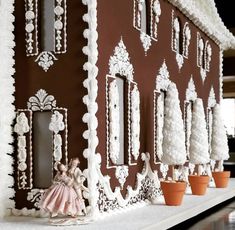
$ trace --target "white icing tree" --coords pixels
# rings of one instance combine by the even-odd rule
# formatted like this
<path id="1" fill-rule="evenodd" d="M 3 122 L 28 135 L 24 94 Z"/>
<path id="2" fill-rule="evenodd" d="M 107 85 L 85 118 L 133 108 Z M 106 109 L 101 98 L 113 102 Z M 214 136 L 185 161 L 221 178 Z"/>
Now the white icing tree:
<path id="1" fill-rule="evenodd" d="M 182 114 L 180 107 L 180 103 L 179 98 L 178 91 L 174 83 L 170 83 L 170 84 L 166 93 L 165 104 L 164 108 L 165 112 L 163 130 L 163 154 L 161 160 L 164 164 L 171 165 L 183 165 L 186 160 L 185 137 L 184 127 L 183 123 Z"/>
<path id="2" fill-rule="evenodd" d="M 197 164 L 205 164 L 209 162 L 210 161 L 209 157 L 208 140 L 208 136 L 204 111 L 202 99 L 198 98 L 194 102 L 193 106 L 192 119 L 191 134 L 190 138 L 189 155 L 190 160 L 189 158 L 190 163 Z"/>
<path id="3" fill-rule="evenodd" d="M 221 171 L 223 170 L 223 160 L 227 160 L 229 157 L 229 153 L 228 142 L 225 127 L 223 123 L 220 110 L 220 106 L 217 104 L 216 104 L 213 109 L 213 118 L 212 131 L 211 150 L 211 159 L 215 160 L 220 161 L 219 168 L 218 170 Z"/>

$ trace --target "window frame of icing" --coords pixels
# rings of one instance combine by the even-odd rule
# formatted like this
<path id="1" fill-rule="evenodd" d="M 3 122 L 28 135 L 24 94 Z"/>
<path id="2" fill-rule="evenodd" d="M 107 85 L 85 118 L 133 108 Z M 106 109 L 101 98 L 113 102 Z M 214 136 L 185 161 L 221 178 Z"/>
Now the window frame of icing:
<path id="1" fill-rule="evenodd" d="M 200 73 L 203 84 L 204 83 L 207 77 L 207 72 L 210 72 L 210 66 L 212 54 L 212 48 L 210 44 L 209 40 L 204 40 L 199 32 L 197 32 L 197 65 L 200 69 Z M 203 48 L 200 48 L 200 44 L 201 40 L 203 43 Z"/>
<path id="2" fill-rule="evenodd" d="M 67 52 L 67 0 L 54 0 L 54 21 L 53 42 L 54 44 L 53 51 L 45 50 L 39 50 L 39 44 L 40 44 L 38 36 L 38 14 L 40 13 L 40 9 L 38 5 L 38 0 L 25 0 L 25 20 L 26 54 L 28 56 L 37 56 L 35 60 L 42 69 L 47 72 L 57 59 L 55 55 L 58 54 L 62 54 Z"/>
<path id="3" fill-rule="evenodd" d="M 189 140 L 191 132 L 187 131 L 190 129 L 191 131 L 191 125 L 192 121 L 193 120 L 188 121 L 190 116 L 192 120 L 193 102 L 197 99 L 198 96 L 196 90 L 195 84 L 194 82 L 192 74 L 188 83 L 188 86 L 186 90 L 184 105 L 184 116 L 185 134 L 185 140 L 187 156 L 189 157 Z M 190 115 L 188 114 L 189 112 L 190 114 Z M 189 125 L 190 123 L 190 127 Z"/>
<path id="4" fill-rule="evenodd" d="M 106 76 L 106 141 L 106 167 L 107 169 L 116 168 L 120 166 L 125 165 L 130 166 L 137 165 L 137 161 L 139 156 L 139 150 L 136 154 L 132 152 L 134 148 L 133 144 L 138 144 L 141 142 L 139 141 L 134 141 L 133 132 L 134 131 L 132 127 L 133 126 L 138 125 L 140 130 L 140 119 L 137 119 L 137 115 L 134 114 L 132 105 L 133 105 L 132 93 L 134 89 L 138 88 L 137 83 L 133 81 L 126 78 L 125 79 L 125 87 L 127 90 L 127 97 L 124 99 L 126 103 L 126 106 L 124 106 L 124 110 L 127 109 L 127 116 L 125 116 L 125 121 L 127 124 L 127 135 L 124 135 L 125 141 L 126 143 L 127 141 L 127 148 L 124 148 L 124 164 L 118 164 L 113 161 L 112 158 L 110 150 L 111 139 L 110 132 L 110 102 L 111 100 L 109 96 L 110 84 L 115 81 L 117 76 L 107 75 Z M 140 138 L 140 131 L 139 129 L 138 138 L 139 140 Z M 137 107 L 137 113 L 140 113 L 140 111 Z M 137 120 L 138 124 L 134 124 Z"/>
<path id="5" fill-rule="evenodd" d="M 183 66 L 184 62 L 184 58 L 188 59 L 190 42 L 191 38 L 191 31 L 189 26 L 189 22 L 185 22 L 184 25 L 185 26 L 182 26 L 182 22 L 179 16 L 175 16 L 175 12 L 176 11 L 172 10 L 172 32 L 171 45 L 172 51 L 176 53 L 176 61 L 178 66 L 179 72 Z M 178 26 L 175 25 L 176 21 L 178 24 Z M 178 27 L 177 29 L 175 28 Z M 177 30 L 178 28 L 178 32 Z"/>
<path id="6" fill-rule="evenodd" d="M 61 115 L 64 114 L 63 118 L 64 128 L 57 131 L 51 128 L 53 141 L 52 146 L 52 159 L 53 164 L 51 168 L 52 176 L 55 172 L 57 166 L 60 161 L 56 161 L 54 156 L 54 152 L 56 148 L 54 142 L 55 134 L 61 131 L 65 132 L 62 138 L 62 155 L 60 160 L 64 159 L 66 164 L 68 164 L 68 134 L 67 109 L 65 108 L 57 107 L 55 98 L 51 95 L 48 95 L 46 91 L 41 88 L 34 96 L 30 97 L 27 103 L 27 109 L 18 109 L 16 113 L 16 119 L 20 113 L 24 113 L 27 119 L 27 123 L 29 129 L 20 134 L 15 131 L 13 132 L 17 133 L 17 139 L 20 136 L 25 138 L 25 143 L 22 147 L 24 148 L 26 156 L 22 159 L 19 147 L 20 144 L 18 139 L 17 142 L 17 179 L 17 189 L 20 190 L 27 191 L 27 200 L 32 203 L 35 208 L 39 208 L 39 201 L 42 195 L 45 188 L 38 188 L 34 186 L 33 177 L 33 156 L 34 158 L 33 149 L 33 112 L 49 112 L 53 115 L 55 111 L 61 112 Z M 24 170 L 20 170 L 19 167 L 20 163 L 26 164 L 26 168 Z"/>
<path id="7" fill-rule="evenodd" d="M 133 0 L 133 27 L 138 30 L 140 31 L 140 39 L 144 49 L 145 55 L 146 56 L 147 56 L 147 52 L 150 48 L 152 44 L 152 40 L 154 41 L 158 41 L 158 25 L 161 14 L 161 8 L 160 1 L 158 0 L 151 0 L 150 2 L 145 0 Z M 142 19 L 145 18 L 144 25 L 143 24 Z"/>

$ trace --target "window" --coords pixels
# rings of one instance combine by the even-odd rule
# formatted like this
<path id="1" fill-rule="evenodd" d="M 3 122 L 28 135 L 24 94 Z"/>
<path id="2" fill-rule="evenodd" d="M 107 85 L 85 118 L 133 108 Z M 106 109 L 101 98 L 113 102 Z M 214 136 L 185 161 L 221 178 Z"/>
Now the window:
<path id="1" fill-rule="evenodd" d="M 211 45 L 210 45 L 208 40 L 205 41 L 201 36 L 199 32 L 197 35 L 197 64 L 200 69 L 200 74 L 203 81 L 204 82 L 206 78 L 207 74 L 210 70 L 210 65 L 212 54 L 212 50 Z"/>
<path id="2" fill-rule="evenodd" d="M 176 59 L 179 69 L 179 71 L 182 67 L 184 62 L 184 58 L 188 58 L 189 52 L 189 48 L 191 37 L 191 33 L 188 22 L 185 22 L 184 26 L 183 27 L 182 22 L 179 17 L 175 16 L 174 11 L 173 9 L 172 14 L 172 42 L 171 47 L 172 45 L 172 52 L 173 50 L 176 54 Z"/>
<path id="3" fill-rule="evenodd" d="M 140 141 L 139 143 L 140 125 L 139 96 L 139 92 L 136 84 L 128 80 L 124 77 L 119 75 L 113 76 L 107 75 L 107 96 L 108 94 L 107 103 L 107 138 L 108 140 L 107 145 L 107 149 L 108 159 L 110 158 L 111 162 L 108 160 L 108 167 L 115 167 L 116 165 L 131 164 L 131 161 L 136 161 L 139 155 Z"/>
<path id="4" fill-rule="evenodd" d="M 68 163 L 67 154 L 67 137 L 68 133 L 67 126 L 67 108 L 60 108 L 56 107 L 56 101 L 53 95 L 48 95 L 46 91 L 41 88 L 34 96 L 30 97 L 27 104 L 29 108 L 25 109 L 17 109 L 16 123 L 14 126 L 14 131 L 17 135 L 17 165 L 18 185 L 18 189 L 47 188 L 51 183 L 54 171 L 59 162 L 63 162 Z"/>

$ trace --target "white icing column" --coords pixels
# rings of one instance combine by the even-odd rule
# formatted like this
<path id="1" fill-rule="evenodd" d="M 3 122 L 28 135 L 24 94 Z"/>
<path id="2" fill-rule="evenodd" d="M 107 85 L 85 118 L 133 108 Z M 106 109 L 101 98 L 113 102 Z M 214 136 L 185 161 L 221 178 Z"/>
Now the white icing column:
<path id="1" fill-rule="evenodd" d="M 12 132 L 13 131 L 11 126 L 13 122 L 15 115 L 15 108 L 12 103 L 14 102 L 14 98 L 13 94 L 15 90 L 14 83 L 13 75 L 15 71 L 13 67 L 14 63 L 14 46 L 15 48 L 13 29 L 14 31 L 14 24 L 13 26 L 14 18 L 13 14 L 14 8 L 14 0 L 0 0 L 0 65 L 0 163 L 1 161 L 0 168 L 1 181 L 0 186 L 0 218 L 10 213 L 10 208 L 14 208 L 14 201 L 9 199 L 14 196 L 13 182 L 13 178 L 9 175 L 13 173 L 13 160 L 12 156 L 8 155 L 13 153 L 13 149 L 11 145 L 13 141 Z"/>
<path id="2" fill-rule="evenodd" d="M 87 177 L 89 193 L 89 204 L 91 207 L 91 215 L 94 216 L 99 212 L 97 204 L 98 200 L 99 192 L 97 188 L 98 178 L 97 170 L 100 164 L 100 155 L 96 153 L 96 148 L 98 144 L 98 140 L 97 131 L 98 121 L 96 115 L 98 108 L 96 101 L 98 90 L 98 86 L 96 78 L 98 74 L 98 69 L 96 65 L 98 57 L 98 53 L 97 40 L 98 36 L 97 29 L 97 0 L 83 0 L 83 4 L 87 5 L 88 9 L 88 13 L 83 16 L 83 20 L 88 23 L 88 29 L 85 29 L 83 34 L 88 40 L 87 46 L 83 47 L 83 51 L 88 57 L 88 61 L 83 65 L 84 70 L 88 71 L 88 77 L 83 83 L 84 87 L 88 89 L 88 95 L 85 95 L 83 99 L 84 104 L 86 104 L 88 112 L 83 116 L 83 121 L 88 124 L 88 129 L 83 133 L 83 137 L 88 140 L 88 148 L 84 150 L 83 156 L 87 158 L 88 164 L 88 170 L 84 171 Z"/>
<path id="3" fill-rule="evenodd" d="M 49 128 L 54 134 L 54 138 L 53 142 L 54 146 L 54 152 L 53 154 L 55 163 L 59 163 L 62 158 L 62 138 L 59 132 L 64 130 L 65 129 L 65 125 L 63 119 L 63 114 L 59 113 L 58 111 L 54 111 L 53 116 L 52 114 L 50 125 L 49 123 Z"/>
<path id="4" fill-rule="evenodd" d="M 136 85 L 135 85 L 131 93 L 131 133 L 132 155 L 133 155 L 135 160 L 137 160 L 139 155 L 140 143 L 140 94 Z"/>

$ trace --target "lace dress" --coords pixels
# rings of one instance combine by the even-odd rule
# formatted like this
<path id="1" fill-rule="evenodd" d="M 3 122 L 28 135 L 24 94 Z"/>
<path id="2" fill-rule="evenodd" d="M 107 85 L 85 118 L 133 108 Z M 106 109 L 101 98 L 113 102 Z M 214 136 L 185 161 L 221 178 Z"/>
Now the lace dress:
<path id="1" fill-rule="evenodd" d="M 72 186 L 73 182 L 72 178 L 66 175 L 57 175 L 54 180 L 54 182 L 52 186 L 47 190 L 46 191 L 42 199 L 41 204 L 41 208 L 55 216 L 59 214 L 64 215 L 69 215 L 74 216 L 81 212 L 82 209 L 84 204 L 78 198 L 76 193 L 73 187 Z"/>

